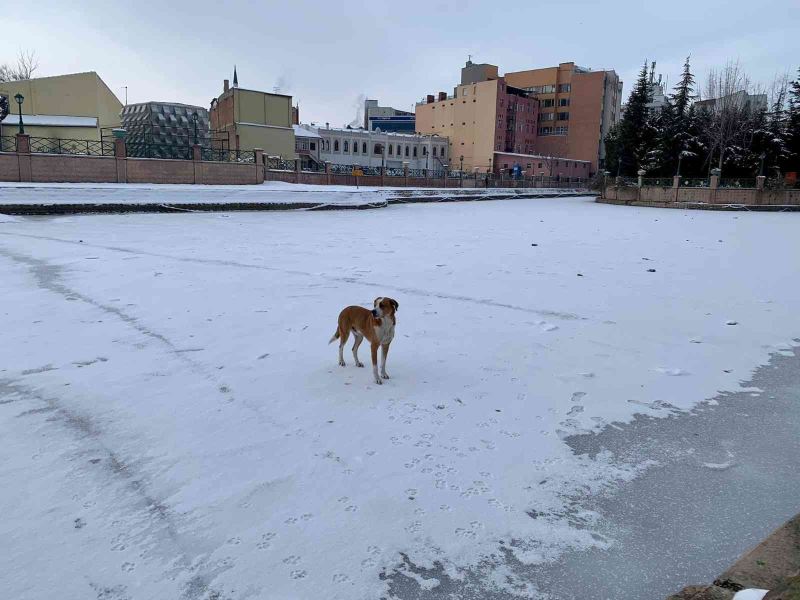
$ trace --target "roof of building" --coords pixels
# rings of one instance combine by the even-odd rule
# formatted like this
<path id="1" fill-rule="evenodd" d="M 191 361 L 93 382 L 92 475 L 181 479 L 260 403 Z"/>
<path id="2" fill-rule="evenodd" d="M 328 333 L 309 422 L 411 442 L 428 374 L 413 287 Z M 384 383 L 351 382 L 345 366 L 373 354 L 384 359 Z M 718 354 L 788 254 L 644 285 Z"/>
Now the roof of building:
<path id="1" fill-rule="evenodd" d="M 298 124 L 293 124 L 293 126 L 295 137 L 320 138 L 321 136 L 314 130 Z"/>
<path id="2" fill-rule="evenodd" d="M 24 125 L 39 126 L 81 127 L 97 127 L 99 120 L 95 117 L 55 115 L 27 115 L 23 114 L 22 117 Z M 4 122 L 7 125 L 15 123 L 14 115 L 9 115 Z"/>
<path id="3" fill-rule="evenodd" d="M 321 132 L 333 132 L 343 134 L 351 134 L 371 136 L 388 136 L 392 137 L 416 139 L 427 138 L 437 138 L 442 141 L 446 141 L 446 138 L 437 134 L 408 133 L 404 133 L 389 131 L 385 131 L 377 129 L 373 130 L 369 130 L 362 128 L 349 128 L 321 127 L 316 127 L 316 131 Z"/>
<path id="4" fill-rule="evenodd" d="M 208 109 L 198 105 L 194 105 L 176 102 L 166 101 L 160 101 L 153 100 L 149 101 L 134 103 L 130 103 L 124 106 L 124 108 L 145 105 L 155 104 L 173 106 L 177 106 L 202 110 L 207 111 Z"/>

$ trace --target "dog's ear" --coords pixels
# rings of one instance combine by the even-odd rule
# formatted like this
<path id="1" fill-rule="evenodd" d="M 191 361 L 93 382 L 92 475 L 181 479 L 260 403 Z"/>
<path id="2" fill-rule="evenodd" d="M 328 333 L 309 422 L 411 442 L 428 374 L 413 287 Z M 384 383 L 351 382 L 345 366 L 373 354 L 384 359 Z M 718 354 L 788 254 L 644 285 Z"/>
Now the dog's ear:
<path id="1" fill-rule="evenodd" d="M 377 307 L 378 302 L 381 298 L 382 297 L 378 297 L 374 299 L 373 304 L 374 307 Z"/>
<path id="2" fill-rule="evenodd" d="M 391 302 L 394 308 L 394 311 L 397 312 L 398 310 L 399 305 L 397 301 L 392 299 Z"/>

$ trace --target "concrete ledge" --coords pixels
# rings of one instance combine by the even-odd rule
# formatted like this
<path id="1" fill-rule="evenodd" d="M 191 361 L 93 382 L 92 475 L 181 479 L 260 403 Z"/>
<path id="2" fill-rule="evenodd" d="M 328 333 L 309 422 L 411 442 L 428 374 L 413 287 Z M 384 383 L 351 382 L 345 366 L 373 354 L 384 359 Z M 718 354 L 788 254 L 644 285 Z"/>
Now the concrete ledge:
<path id="1" fill-rule="evenodd" d="M 6 204 L 0 206 L 0 214 L 17 215 L 56 215 L 79 214 L 129 213 L 219 212 L 238 211 L 342 210 L 363 210 L 384 208 L 396 204 L 480 201 L 586 196 L 586 192 L 556 192 L 544 194 L 538 193 L 513 193 L 505 192 L 497 194 L 471 194 L 408 196 L 391 197 L 384 201 L 347 204 L 328 204 L 316 202 L 301 202 L 281 203 L 259 202 L 173 203 L 145 203 L 141 204 L 113 203 Z"/>
<path id="2" fill-rule="evenodd" d="M 596 201 L 605 204 L 644 207 L 665 208 L 670 208 L 688 210 L 708 210 L 731 211 L 755 211 L 778 212 L 789 212 L 800 211 L 800 205 L 757 205 L 735 204 L 718 204 L 691 202 L 666 202 L 644 201 L 631 201 L 608 199 L 598 197 Z"/>

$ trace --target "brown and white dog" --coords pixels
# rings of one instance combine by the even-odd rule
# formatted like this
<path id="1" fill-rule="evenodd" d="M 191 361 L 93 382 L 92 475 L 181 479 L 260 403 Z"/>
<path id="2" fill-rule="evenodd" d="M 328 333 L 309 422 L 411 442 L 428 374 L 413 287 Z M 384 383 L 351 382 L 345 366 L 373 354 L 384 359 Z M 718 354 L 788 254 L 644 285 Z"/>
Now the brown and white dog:
<path id="1" fill-rule="evenodd" d="M 371 311 L 359 306 L 350 306 L 342 310 L 338 318 L 338 325 L 337 330 L 329 342 L 339 339 L 339 365 L 344 367 L 343 349 L 352 331 L 355 338 L 352 350 L 356 366 L 364 368 L 364 364 L 359 361 L 357 353 L 359 346 L 365 337 L 370 343 L 374 378 L 377 384 L 382 384 L 382 379 L 389 379 L 386 369 L 386 361 L 390 344 L 393 339 L 396 320 L 395 314 L 398 309 L 398 303 L 393 299 L 386 297 L 379 297 L 374 300 L 374 307 Z M 381 371 L 379 376 L 377 363 L 378 347 L 382 347 Z"/>

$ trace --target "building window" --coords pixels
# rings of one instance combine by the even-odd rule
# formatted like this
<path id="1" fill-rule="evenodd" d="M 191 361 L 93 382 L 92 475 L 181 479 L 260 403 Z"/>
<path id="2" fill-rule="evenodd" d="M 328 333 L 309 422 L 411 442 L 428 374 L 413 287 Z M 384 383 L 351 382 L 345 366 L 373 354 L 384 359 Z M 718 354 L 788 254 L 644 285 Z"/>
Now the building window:
<path id="1" fill-rule="evenodd" d="M 345 140 L 344 143 L 343 149 L 344 153 L 349 153 L 349 141 Z"/>
<path id="2" fill-rule="evenodd" d="M 559 106 L 561 107 L 565 107 L 570 106 L 570 98 L 560 98 L 559 101 Z"/>
<path id="3" fill-rule="evenodd" d="M 392 156 L 393 154 L 393 146 L 391 143 L 388 147 L 388 155 Z"/>
<path id="4" fill-rule="evenodd" d="M 435 147 L 433 147 L 433 156 L 434 158 L 437 157 L 437 148 Z"/>
<path id="5" fill-rule="evenodd" d="M 466 88 L 465 87 L 462 91 L 462 96 L 466 97 L 468 94 L 468 89 Z"/>
<path id="6" fill-rule="evenodd" d="M 556 135 L 567 135 L 568 133 L 568 127 L 556 127 L 555 131 Z"/>
<path id="7" fill-rule="evenodd" d="M 316 143 L 314 142 L 310 142 L 310 149 L 313 151 L 317 150 L 316 149 Z"/>
<path id="8" fill-rule="evenodd" d="M 558 87 L 558 91 L 559 93 L 570 92 L 571 90 L 571 84 L 559 84 Z"/>
<path id="9" fill-rule="evenodd" d="M 339 142 L 340 141 L 336 140 L 334 142 L 334 152 L 338 152 L 339 150 Z"/>
<path id="10" fill-rule="evenodd" d="M 423 146 L 422 150 L 422 154 L 423 156 L 427 156 L 427 148 Z"/>
<path id="11" fill-rule="evenodd" d="M 532 167 L 531 163 L 527 163 L 527 169 L 531 169 L 531 165 Z"/>
<path id="12" fill-rule="evenodd" d="M 553 121 L 555 116 L 555 114 L 551 112 L 548 112 L 544 113 L 540 113 L 539 116 L 539 121 Z"/>
<path id="13" fill-rule="evenodd" d="M 418 149 L 415 145 L 413 148 L 413 157 L 416 158 L 418 154 Z"/>
<path id="14" fill-rule="evenodd" d="M 381 155 L 382 153 L 382 148 L 381 144 L 377 144 L 377 142 L 374 146 L 374 154 L 377 155 Z"/>
<path id="15" fill-rule="evenodd" d="M 362 145 L 362 152 L 363 154 L 367 154 L 367 146 L 366 142 L 363 142 Z"/>
<path id="16" fill-rule="evenodd" d="M 552 135 L 553 131 L 553 127 L 540 127 L 539 130 L 539 135 Z"/>
<path id="17" fill-rule="evenodd" d="M 356 154 L 358 153 L 358 143 L 359 142 L 355 141 L 353 143 L 353 153 Z"/>
<path id="18" fill-rule="evenodd" d="M 538 164 L 538 168 L 540 169 L 542 168 L 542 164 L 540 161 Z"/>
<path id="19" fill-rule="evenodd" d="M 405 157 L 409 157 L 409 146 L 405 146 Z"/>
<path id="20" fill-rule="evenodd" d="M 565 121 L 569 120 L 569 112 L 559 112 L 558 115 L 558 121 Z"/>

